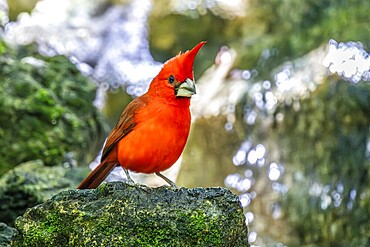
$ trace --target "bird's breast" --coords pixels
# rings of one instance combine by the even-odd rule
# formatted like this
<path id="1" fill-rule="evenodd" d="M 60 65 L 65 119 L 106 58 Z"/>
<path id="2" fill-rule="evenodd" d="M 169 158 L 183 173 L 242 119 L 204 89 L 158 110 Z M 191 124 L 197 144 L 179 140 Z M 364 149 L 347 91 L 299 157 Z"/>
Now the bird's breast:
<path id="1" fill-rule="evenodd" d="M 174 164 L 181 154 L 185 146 L 189 134 L 191 118 L 189 107 L 179 107 L 171 105 L 149 105 L 146 109 L 138 113 L 135 119 L 138 123 L 133 130 L 118 142 L 118 159 L 122 167 L 138 172 L 147 173 L 159 172 L 167 169 Z"/>

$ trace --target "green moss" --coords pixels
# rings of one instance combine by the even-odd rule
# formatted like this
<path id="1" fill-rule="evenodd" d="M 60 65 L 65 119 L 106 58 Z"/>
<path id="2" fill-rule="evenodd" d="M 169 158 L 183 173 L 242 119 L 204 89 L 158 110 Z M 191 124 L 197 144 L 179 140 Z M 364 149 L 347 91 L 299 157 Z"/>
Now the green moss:
<path id="1" fill-rule="evenodd" d="M 62 192 L 43 204 L 29 210 L 24 216 L 17 219 L 16 226 L 20 233 L 13 242 L 13 246 L 35 246 L 35 244 L 42 246 L 177 246 L 247 246 L 247 229 L 244 222 L 244 216 L 237 198 L 227 190 L 219 188 L 201 189 L 187 189 L 183 188 L 176 190 L 162 187 L 154 189 L 138 185 L 133 186 L 118 182 L 105 184 L 94 190 L 74 190 Z"/>

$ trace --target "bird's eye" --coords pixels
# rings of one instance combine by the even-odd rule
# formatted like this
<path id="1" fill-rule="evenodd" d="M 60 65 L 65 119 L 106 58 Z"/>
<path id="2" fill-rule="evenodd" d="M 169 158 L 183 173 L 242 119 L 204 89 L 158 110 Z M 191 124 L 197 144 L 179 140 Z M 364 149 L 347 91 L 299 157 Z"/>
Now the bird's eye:
<path id="1" fill-rule="evenodd" d="M 175 79 L 173 75 L 171 75 L 168 79 L 169 83 L 172 84 L 174 83 Z"/>

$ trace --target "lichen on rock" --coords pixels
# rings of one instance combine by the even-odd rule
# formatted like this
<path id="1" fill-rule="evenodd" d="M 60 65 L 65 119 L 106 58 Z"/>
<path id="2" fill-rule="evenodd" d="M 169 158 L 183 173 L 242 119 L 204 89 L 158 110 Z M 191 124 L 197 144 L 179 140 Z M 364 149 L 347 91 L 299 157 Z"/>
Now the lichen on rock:
<path id="1" fill-rule="evenodd" d="M 119 182 L 105 183 L 93 190 L 70 190 L 61 192 L 42 204 L 30 209 L 21 217 L 16 220 L 16 229 L 20 232 L 12 242 L 12 246 L 248 246 L 247 237 L 248 233 L 243 212 L 237 196 L 223 188 L 201 188 L 189 189 L 185 188 L 173 189 L 167 187 L 151 188 L 141 185 L 133 185 Z"/>
<path id="2" fill-rule="evenodd" d="M 0 222 L 0 246 L 3 247 L 10 247 L 10 244 L 11 240 L 16 233 L 16 230 L 13 228 L 8 226 L 4 223 Z"/>

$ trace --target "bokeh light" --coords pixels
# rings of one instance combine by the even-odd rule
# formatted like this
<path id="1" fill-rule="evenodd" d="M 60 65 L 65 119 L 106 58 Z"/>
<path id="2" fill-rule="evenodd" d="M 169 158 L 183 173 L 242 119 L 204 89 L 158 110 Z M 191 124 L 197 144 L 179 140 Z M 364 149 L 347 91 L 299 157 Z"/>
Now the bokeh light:
<path id="1" fill-rule="evenodd" d="M 370 58 L 369 53 L 366 52 L 362 43 L 360 42 L 338 42 L 333 39 L 329 41 L 329 50 L 324 60 L 323 61 L 323 65 L 329 69 L 331 73 L 336 73 L 346 79 L 354 83 L 357 83 L 361 80 L 370 81 Z"/>

